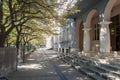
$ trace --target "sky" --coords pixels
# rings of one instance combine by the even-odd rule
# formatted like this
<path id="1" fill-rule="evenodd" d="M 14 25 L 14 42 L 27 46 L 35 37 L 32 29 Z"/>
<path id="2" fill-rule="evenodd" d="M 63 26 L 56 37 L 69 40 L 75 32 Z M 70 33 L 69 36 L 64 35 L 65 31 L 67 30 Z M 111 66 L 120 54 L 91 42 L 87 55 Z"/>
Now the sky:
<path id="1" fill-rule="evenodd" d="M 66 11 L 67 8 L 72 8 L 78 0 L 58 0 L 57 3 L 63 3 L 63 5 L 62 6 L 58 6 L 60 7 L 56 10 L 58 10 L 58 14 L 60 15 L 65 11 Z M 68 7 L 68 5 L 69 5 L 69 6 Z"/>

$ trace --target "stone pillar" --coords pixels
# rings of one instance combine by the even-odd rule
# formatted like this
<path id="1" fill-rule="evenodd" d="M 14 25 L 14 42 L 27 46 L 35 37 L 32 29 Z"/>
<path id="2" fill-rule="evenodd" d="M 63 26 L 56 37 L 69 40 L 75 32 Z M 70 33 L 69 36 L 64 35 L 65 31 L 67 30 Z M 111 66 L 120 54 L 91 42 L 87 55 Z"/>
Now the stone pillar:
<path id="1" fill-rule="evenodd" d="M 83 28 L 84 32 L 83 45 L 83 51 L 85 52 L 90 51 L 90 27 L 88 27 L 87 28 L 86 23 L 84 23 L 84 30 Z"/>
<path id="2" fill-rule="evenodd" d="M 100 52 L 107 53 L 111 52 L 110 51 L 110 37 L 109 24 L 112 22 L 108 21 L 102 21 L 104 22 L 100 22 L 101 27 L 100 30 Z"/>

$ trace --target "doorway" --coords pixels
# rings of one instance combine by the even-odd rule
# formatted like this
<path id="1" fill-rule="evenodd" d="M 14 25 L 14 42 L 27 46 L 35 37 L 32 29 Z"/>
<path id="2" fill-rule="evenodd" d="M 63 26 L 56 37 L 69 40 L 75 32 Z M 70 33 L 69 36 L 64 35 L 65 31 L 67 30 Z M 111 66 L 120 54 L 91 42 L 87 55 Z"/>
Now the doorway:
<path id="1" fill-rule="evenodd" d="M 110 33 L 111 41 L 111 45 L 112 51 L 120 51 L 120 15 L 115 16 L 111 17 L 112 24 L 111 22 L 110 26 Z"/>
<path id="2" fill-rule="evenodd" d="M 116 50 L 119 51 L 120 51 L 120 26 L 116 27 Z"/>

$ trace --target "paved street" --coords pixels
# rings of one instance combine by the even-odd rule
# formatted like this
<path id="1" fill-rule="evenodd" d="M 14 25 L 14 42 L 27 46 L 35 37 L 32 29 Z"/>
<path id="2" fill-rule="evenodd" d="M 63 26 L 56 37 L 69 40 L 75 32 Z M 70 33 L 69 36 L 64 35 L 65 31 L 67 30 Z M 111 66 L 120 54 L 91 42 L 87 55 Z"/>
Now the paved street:
<path id="1" fill-rule="evenodd" d="M 52 50 L 43 49 L 39 49 L 35 51 L 27 60 L 25 64 L 20 64 L 18 67 L 18 71 L 13 73 L 9 75 L 9 79 L 12 80 L 91 80 L 89 79 L 84 75 L 83 75 L 75 70 L 76 69 L 71 68 L 70 65 L 68 65 L 59 60 L 58 59 L 57 57 L 58 53 L 56 53 L 56 52 Z"/>

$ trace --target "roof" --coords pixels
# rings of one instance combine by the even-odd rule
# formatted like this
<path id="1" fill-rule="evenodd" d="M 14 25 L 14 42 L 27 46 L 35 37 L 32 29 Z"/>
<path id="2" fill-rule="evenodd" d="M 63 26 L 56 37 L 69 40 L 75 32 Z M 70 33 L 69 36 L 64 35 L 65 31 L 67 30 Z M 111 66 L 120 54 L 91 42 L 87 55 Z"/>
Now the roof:
<path id="1" fill-rule="evenodd" d="M 101 2 L 98 0 L 78 0 L 77 4 L 76 5 L 80 11 L 80 12 L 77 13 L 73 15 L 69 15 L 68 18 L 75 18 L 80 15 L 85 13 L 87 11 L 93 6 L 97 4 L 95 3 Z"/>

